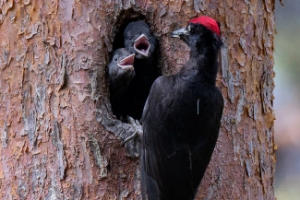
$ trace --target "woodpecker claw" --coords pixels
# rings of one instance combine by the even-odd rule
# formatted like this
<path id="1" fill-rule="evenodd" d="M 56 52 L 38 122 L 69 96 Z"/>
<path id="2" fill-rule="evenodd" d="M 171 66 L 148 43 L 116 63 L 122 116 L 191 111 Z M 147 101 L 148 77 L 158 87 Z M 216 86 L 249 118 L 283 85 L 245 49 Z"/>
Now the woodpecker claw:
<path id="1" fill-rule="evenodd" d="M 127 116 L 126 118 L 128 122 L 132 125 L 135 130 L 133 134 L 124 139 L 123 143 L 122 141 L 122 145 L 123 145 L 127 142 L 131 140 L 137 138 L 135 137 L 141 138 L 142 136 L 142 127 L 139 121 L 132 118 L 133 117 Z"/>
<path id="2" fill-rule="evenodd" d="M 125 141 L 122 142 L 122 146 L 123 145 L 127 142 L 131 140 L 136 138 L 138 135 L 136 130 L 133 134 L 123 140 Z"/>

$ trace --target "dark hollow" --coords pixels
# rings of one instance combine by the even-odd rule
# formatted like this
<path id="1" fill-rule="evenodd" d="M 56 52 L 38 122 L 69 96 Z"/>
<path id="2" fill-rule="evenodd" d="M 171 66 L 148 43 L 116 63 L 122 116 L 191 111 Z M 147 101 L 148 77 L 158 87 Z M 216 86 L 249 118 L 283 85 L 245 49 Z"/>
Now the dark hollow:
<path id="1" fill-rule="evenodd" d="M 129 116 L 135 119 L 140 119 L 142 115 L 143 109 L 151 86 L 153 82 L 161 73 L 158 67 L 159 51 L 159 44 L 156 38 L 156 47 L 152 57 L 151 56 L 152 61 L 143 60 L 135 58 L 135 77 L 129 85 L 127 90 L 121 98 L 115 96 L 113 95 L 117 92 L 111 91 L 112 86 L 110 89 L 110 97 L 113 114 L 119 119 L 124 119 L 124 117 Z M 120 48 L 124 48 L 124 38 L 123 34 L 126 27 L 129 23 L 141 20 L 147 23 L 145 16 L 132 10 L 127 10 L 121 12 L 118 18 L 114 27 L 113 32 L 115 36 L 112 45 L 114 50 L 110 54 L 110 58 L 109 62 L 111 62 L 113 54 L 116 50 Z M 140 43 L 137 48 L 142 50 L 147 48 L 146 44 Z M 120 112 L 120 107 L 124 108 Z M 110 80 L 110 86 L 113 84 Z M 153 30 L 151 30 L 153 36 Z M 150 85 L 148 84 L 150 79 Z M 118 98 L 121 100 L 116 100 Z"/>

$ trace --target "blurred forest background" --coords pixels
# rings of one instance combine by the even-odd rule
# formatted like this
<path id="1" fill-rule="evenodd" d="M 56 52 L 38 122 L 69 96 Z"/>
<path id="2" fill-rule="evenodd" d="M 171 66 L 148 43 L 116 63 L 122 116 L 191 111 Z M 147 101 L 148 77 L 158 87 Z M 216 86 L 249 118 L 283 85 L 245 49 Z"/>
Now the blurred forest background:
<path id="1" fill-rule="evenodd" d="M 275 141 L 278 146 L 277 155 L 277 162 L 275 180 L 275 193 L 278 200 L 300 200 L 300 49 L 300 0 L 285 0 L 282 7 L 278 0 L 276 2 L 276 21 L 277 33 L 275 36 L 275 70 L 276 74 L 275 81 L 275 88 L 274 93 L 275 97 L 274 104 L 276 118 L 275 125 Z"/>

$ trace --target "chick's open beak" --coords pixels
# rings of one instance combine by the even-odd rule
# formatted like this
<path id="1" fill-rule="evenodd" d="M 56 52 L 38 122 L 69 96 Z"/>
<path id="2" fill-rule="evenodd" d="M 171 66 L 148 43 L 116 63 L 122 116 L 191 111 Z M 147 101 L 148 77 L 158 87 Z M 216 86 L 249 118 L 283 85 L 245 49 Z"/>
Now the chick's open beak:
<path id="1" fill-rule="evenodd" d="M 134 48 L 136 52 L 146 57 L 148 57 L 149 53 L 149 52 L 151 45 L 147 37 L 143 34 L 139 36 L 134 42 Z"/>
<path id="2" fill-rule="evenodd" d="M 124 58 L 118 62 L 118 66 L 121 67 L 121 68 L 127 70 L 135 68 L 133 67 L 135 54 L 132 54 Z"/>

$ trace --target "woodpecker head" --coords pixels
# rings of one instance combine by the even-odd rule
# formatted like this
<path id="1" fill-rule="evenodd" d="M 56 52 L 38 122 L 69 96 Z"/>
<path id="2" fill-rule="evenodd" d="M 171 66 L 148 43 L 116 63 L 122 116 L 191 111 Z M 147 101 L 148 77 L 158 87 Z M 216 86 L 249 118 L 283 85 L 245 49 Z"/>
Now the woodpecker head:
<path id="1" fill-rule="evenodd" d="M 212 18 L 206 16 L 202 16 L 200 17 L 191 19 L 187 27 L 176 30 L 172 32 L 172 37 L 175 38 L 179 38 L 183 40 L 188 46 L 198 48 L 211 46 L 211 44 L 214 49 L 218 50 L 222 44 L 220 30 L 220 26 L 218 22 Z"/>
<path id="2" fill-rule="evenodd" d="M 155 49 L 156 43 L 155 39 L 152 35 L 150 31 L 150 28 L 145 22 L 141 21 L 135 21 L 137 22 L 133 22 L 129 23 L 125 29 L 124 34 L 124 45 L 127 50 L 131 53 L 135 53 L 136 57 L 136 58 L 141 59 L 146 58 L 151 56 Z"/>
<path id="3" fill-rule="evenodd" d="M 122 74 L 126 74 L 129 76 L 134 76 L 134 68 L 133 63 L 134 65 L 134 59 L 135 55 L 134 54 L 130 54 L 126 49 L 122 48 L 118 49 L 113 53 L 113 56 L 111 61 L 109 65 L 109 74 L 111 75 Z"/>

